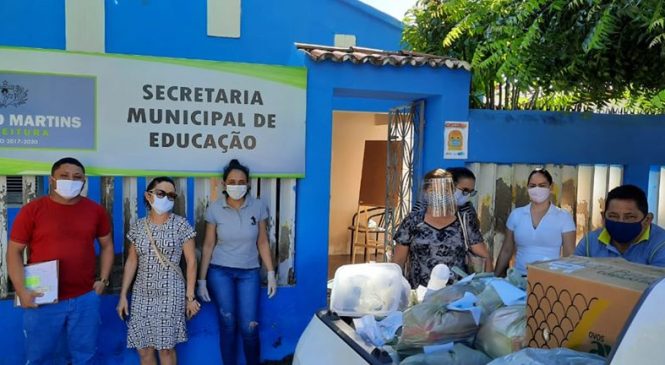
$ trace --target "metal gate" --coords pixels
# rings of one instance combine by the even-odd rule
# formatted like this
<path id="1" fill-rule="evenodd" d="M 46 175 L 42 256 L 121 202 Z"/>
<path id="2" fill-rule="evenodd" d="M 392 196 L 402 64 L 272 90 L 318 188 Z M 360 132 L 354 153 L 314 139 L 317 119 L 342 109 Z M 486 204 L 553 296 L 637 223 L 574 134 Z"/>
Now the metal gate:
<path id="1" fill-rule="evenodd" d="M 408 215 L 411 210 L 413 199 L 419 197 L 421 186 L 419 180 L 422 175 L 422 160 L 425 100 L 420 100 L 407 105 L 394 108 L 389 111 L 386 177 L 386 195 L 384 229 L 386 234 L 384 243 L 387 248 L 393 244 L 392 239 L 402 219 Z"/>

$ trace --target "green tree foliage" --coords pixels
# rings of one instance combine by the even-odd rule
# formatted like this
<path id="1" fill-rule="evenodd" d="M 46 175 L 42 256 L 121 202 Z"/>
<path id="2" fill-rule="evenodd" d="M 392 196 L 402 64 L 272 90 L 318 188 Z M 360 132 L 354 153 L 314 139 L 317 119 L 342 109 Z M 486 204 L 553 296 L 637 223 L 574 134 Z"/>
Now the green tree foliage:
<path id="1" fill-rule="evenodd" d="M 404 43 L 415 51 L 450 56 L 470 61 L 473 68 L 473 79 L 471 101 L 472 107 L 516 109 L 575 110 L 654 113 L 665 112 L 665 0 L 419 0 L 416 6 L 407 14 L 403 36 Z"/>

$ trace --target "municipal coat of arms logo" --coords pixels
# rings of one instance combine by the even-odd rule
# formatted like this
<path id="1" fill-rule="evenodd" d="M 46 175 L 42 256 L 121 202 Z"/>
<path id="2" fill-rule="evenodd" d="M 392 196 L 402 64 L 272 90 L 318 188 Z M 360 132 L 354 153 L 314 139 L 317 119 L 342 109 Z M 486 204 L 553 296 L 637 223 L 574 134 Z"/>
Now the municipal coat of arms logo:
<path id="1" fill-rule="evenodd" d="M 0 108 L 3 108 L 11 106 L 17 107 L 24 104 L 28 101 L 28 90 L 23 87 L 19 85 L 13 85 L 9 83 L 5 79 L 0 85 Z"/>

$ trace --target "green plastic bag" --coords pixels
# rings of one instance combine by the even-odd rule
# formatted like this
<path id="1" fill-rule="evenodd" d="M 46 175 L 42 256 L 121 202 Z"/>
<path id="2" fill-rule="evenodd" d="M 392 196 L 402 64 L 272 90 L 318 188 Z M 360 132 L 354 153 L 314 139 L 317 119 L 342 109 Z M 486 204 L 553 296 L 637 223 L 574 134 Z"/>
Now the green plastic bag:
<path id="1" fill-rule="evenodd" d="M 483 351 L 492 358 L 501 357 L 522 349 L 526 330 L 526 305 L 515 305 L 501 308 L 492 313 L 481 327 L 476 338 L 475 348 Z"/>

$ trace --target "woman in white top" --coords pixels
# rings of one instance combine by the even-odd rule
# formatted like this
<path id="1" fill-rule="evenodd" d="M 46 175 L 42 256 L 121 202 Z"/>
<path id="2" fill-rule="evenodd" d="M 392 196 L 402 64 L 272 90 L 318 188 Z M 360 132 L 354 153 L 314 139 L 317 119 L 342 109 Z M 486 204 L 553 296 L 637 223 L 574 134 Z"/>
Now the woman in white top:
<path id="1" fill-rule="evenodd" d="M 550 198 L 552 183 L 552 176 L 545 169 L 536 169 L 530 173 L 528 180 L 528 192 L 531 202 L 525 206 L 517 208 L 511 212 L 507 222 L 506 236 L 495 268 L 495 276 L 505 276 L 511 258 L 516 250 L 515 270 L 522 275 L 527 275 L 527 265 L 533 262 L 552 259 L 573 254 L 575 247 L 575 225 L 571 214 L 551 203 Z"/>

